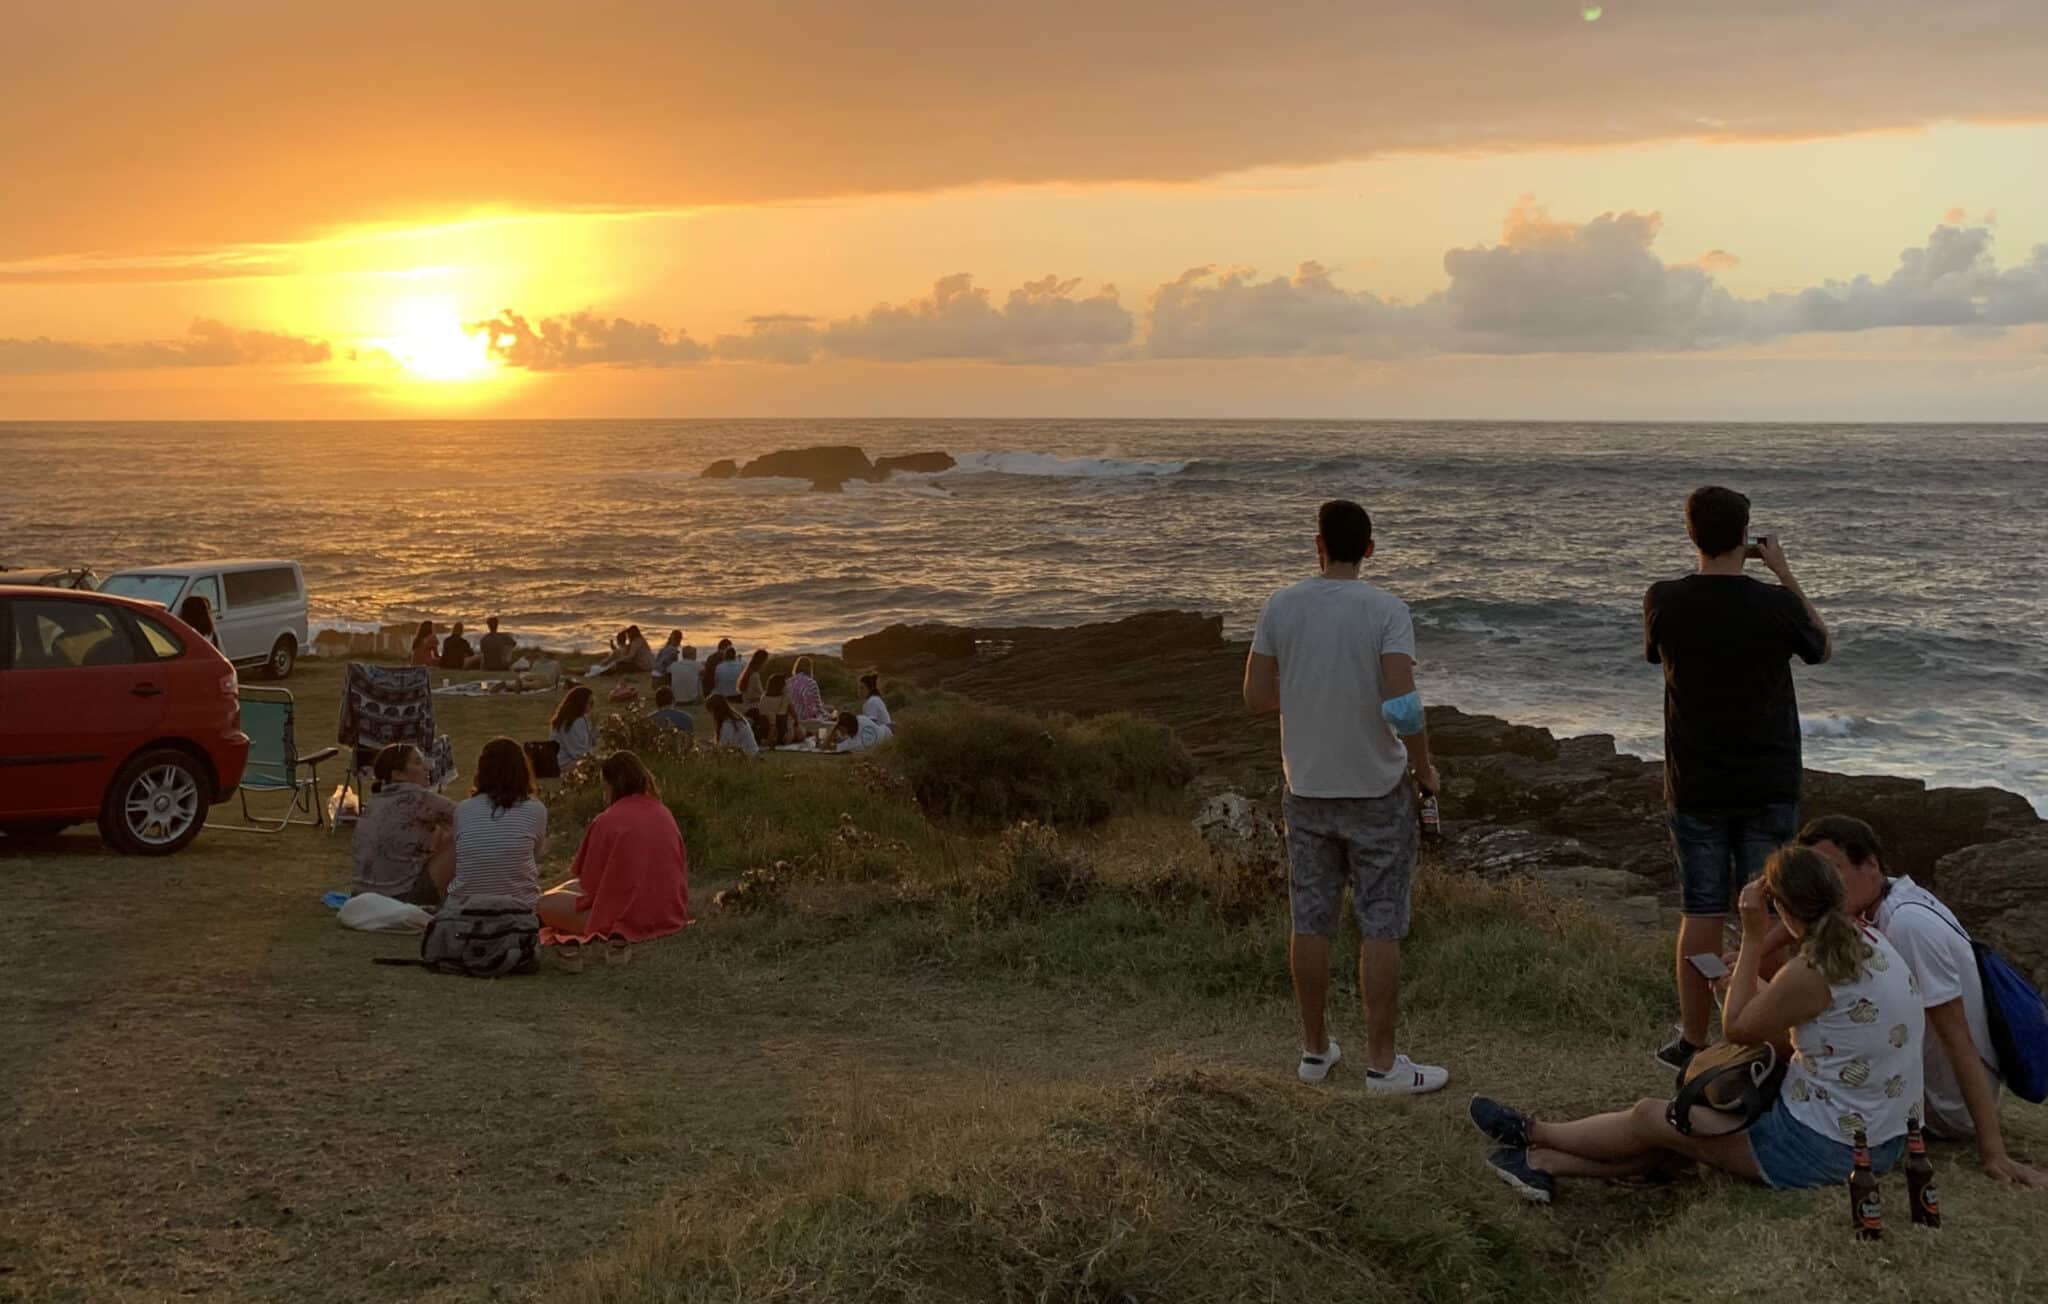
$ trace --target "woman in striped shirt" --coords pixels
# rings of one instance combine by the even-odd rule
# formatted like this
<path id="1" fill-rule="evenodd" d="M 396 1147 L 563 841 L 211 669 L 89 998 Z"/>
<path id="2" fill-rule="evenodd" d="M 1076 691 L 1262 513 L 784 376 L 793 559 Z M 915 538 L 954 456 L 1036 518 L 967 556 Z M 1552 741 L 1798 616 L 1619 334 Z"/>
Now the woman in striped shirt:
<path id="1" fill-rule="evenodd" d="M 534 777 L 522 746 L 511 738 L 499 737 L 485 744 L 478 758 L 472 795 L 456 806 L 454 816 L 456 868 L 448 890 L 448 906 L 459 907 L 469 898 L 491 896 L 510 897 L 531 911 L 540 896 L 538 862 L 546 836 L 547 816 L 545 805 L 533 797 Z"/>

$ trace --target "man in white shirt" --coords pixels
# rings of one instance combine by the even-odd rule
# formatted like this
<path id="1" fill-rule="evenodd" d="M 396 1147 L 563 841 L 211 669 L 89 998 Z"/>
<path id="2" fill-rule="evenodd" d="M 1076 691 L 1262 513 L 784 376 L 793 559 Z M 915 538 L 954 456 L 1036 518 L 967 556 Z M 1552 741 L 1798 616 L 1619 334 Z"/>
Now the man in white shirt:
<path id="1" fill-rule="evenodd" d="M 1986 1175 L 2032 1187 L 2048 1186 L 2048 1175 L 2012 1160 L 2006 1152 L 1998 1115 L 1998 1071 L 1974 949 L 1950 909 L 1909 877 L 1888 878 L 1882 867 L 1882 847 L 1871 826 L 1853 817 L 1833 815 L 1812 820 L 1799 831 L 1798 842 L 1822 853 L 1835 865 L 1845 887 L 1845 908 L 1866 918 L 1892 942 L 1911 968 L 1925 1013 L 1924 1122 L 1932 1135 L 1975 1140 Z"/>
<path id="2" fill-rule="evenodd" d="M 1401 970 L 1400 941 L 1407 935 L 1419 829 L 1414 786 L 1432 794 L 1436 787 L 1414 674 L 1414 632 L 1408 609 L 1400 599 L 1360 579 L 1360 566 L 1374 551 L 1371 519 L 1360 504 L 1338 500 L 1321 506 L 1316 541 L 1321 574 L 1274 593 L 1261 614 L 1246 667 L 1243 693 L 1251 711 L 1281 713 L 1292 927 L 1290 965 L 1304 1033 L 1298 1075 L 1308 1083 L 1322 1082 L 1342 1056 L 1325 1026 L 1329 948 L 1347 882 L 1361 936 L 1360 981 L 1367 1032 L 1367 1089 L 1410 1095 L 1440 1089 L 1449 1079 L 1445 1068 L 1416 1064 L 1395 1050 Z"/>

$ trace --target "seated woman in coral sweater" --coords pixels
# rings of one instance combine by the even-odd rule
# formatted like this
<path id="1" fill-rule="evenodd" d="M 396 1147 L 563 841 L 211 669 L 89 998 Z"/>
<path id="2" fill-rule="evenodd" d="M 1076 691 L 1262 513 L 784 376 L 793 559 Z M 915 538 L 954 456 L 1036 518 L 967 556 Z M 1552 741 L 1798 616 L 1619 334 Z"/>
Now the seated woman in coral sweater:
<path id="1" fill-rule="evenodd" d="M 629 944 L 675 933 L 689 924 L 686 846 L 673 816 L 661 800 L 653 777 L 635 754 L 621 750 L 606 757 L 600 771 L 608 806 L 589 826 L 572 866 L 572 876 L 541 895 L 537 907 L 544 944 L 561 946 L 559 956 L 571 969 L 581 965 L 581 943 L 608 938 L 612 960 L 626 960 Z"/>

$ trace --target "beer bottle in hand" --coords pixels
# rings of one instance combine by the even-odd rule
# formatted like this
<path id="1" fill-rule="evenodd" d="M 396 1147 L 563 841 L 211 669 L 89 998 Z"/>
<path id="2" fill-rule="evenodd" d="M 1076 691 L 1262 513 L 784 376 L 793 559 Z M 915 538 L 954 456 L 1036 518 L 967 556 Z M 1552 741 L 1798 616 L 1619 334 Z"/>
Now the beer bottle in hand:
<path id="1" fill-rule="evenodd" d="M 1909 1118 L 1904 1166 L 1908 1187 L 1912 1223 L 1938 1229 L 1941 1223 L 1933 1166 L 1917 1119 Z"/>
<path id="2" fill-rule="evenodd" d="M 1431 838 L 1440 837 L 1442 832 L 1440 807 L 1438 799 L 1433 793 L 1425 796 L 1420 804 L 1419 815 L 1421 832 L 1424 837 Z"/>
<path id="3" fill-rule="evenodd" d="M 1852 1219 L 1858 1238 L 1864 1240 L 1882 1239 L 1882 1217 L 1879 1184 L 1872 1168 L 1866 1134 L 1860 1127 L 1853 1135 L 1853 1169 L 1849 1185 Z"/>

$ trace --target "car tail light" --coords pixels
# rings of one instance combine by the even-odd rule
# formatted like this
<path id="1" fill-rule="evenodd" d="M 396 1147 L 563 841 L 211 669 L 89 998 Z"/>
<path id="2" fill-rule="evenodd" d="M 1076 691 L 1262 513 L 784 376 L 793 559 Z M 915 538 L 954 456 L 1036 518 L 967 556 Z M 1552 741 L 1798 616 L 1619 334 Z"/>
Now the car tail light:
<path id="1" fill-rule="evenodd" d="M 220 691 L 224 696 L 232 698 L 237 696 L 237 678 L 235 674 L 231 673 L 222 678 L 220 685 Z"/>

